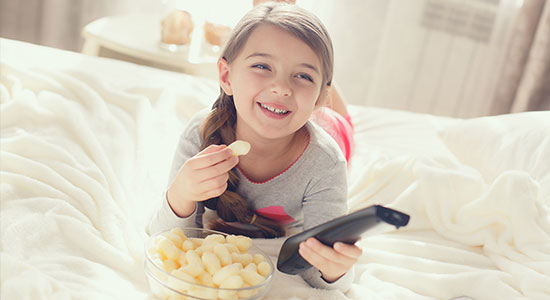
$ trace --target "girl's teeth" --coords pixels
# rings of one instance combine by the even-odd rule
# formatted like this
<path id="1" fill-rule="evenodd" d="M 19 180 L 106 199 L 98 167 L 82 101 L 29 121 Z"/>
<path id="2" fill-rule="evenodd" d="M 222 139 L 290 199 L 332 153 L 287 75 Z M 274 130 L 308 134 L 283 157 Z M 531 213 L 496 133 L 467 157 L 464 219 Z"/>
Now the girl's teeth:
<path id="1" fill-rule="evenodd" d="M 280 114 L 284 114 L 288 112 L 287 110 L 278 109 L 267 106 L 263 104 L 261 104 L 261 107 L 275 113 Z"/>

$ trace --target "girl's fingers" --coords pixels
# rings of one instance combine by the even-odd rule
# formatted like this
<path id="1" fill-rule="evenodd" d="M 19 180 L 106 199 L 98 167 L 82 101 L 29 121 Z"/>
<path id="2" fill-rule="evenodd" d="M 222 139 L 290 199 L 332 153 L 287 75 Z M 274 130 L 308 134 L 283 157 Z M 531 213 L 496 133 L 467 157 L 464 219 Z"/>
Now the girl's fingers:
<path id="1" fill-rule="evenodd" d="M 224 192 L 227 187 L 227 182 L 229 178 L 229 176 L 227 173 L 223 173 L 223 174 L 200 183 L 202 191 L 201 193 L 205 195 L 205 196 L 209 198 L 216 197 L 220 195 Z"/>
<path id="2" fill-rule="evenodd" d="M 352 245 L 340 242 L 336 242 L 333 247 L 338 252 L 351 258 L 355 259 L 359 258 L 362 254 L 362 249 L 355 245 Z"/>
<path id="3" fill-rule="evenodd" d="M 239 159 L 235 156 L 231 156 L 226 160 L 212 166 L 198 170 L 195 170 L 194 176 L 196 181 L 200 184 L 206 181 L 211 180 L 218 177 L 218 176 L 226 174 L 233 168 L 238 164 Z"/>
<path id="4" fill-rule="evenodd" d="M 216 176 L 220 174 L 224 174 L 228 172 L 238 164 L 239 160 L 240 159 L 236 156 L 231 155 L 230 157 L 223 161 L 215 165 L 211 168 L 210 168 L 214 176 Z"/>
<path id="5" fill-rule="evenodd" d="M 362 250 L 353 245 L 347 245 L 342 243 L 333 245 L 335 248 L 324 245 L 314 238 L 311 238 L 306 241 L 299 244 L 299 254 L 312 265 L 321 271 L 323 278 L 331 282 L 335 281 L 348 271 L 356 263 L 358 255 Z"/>
<path id="6" fill-rule="evenodd" d="M 314 250 L 308 246 L 305 242 L 302 242 L 299 246 L 299 254 L 308 262 L 313 266 L 321 271 L 328 268 L 333 268 L 333 266 L 331 266 L 332 263 L 333 262 L 320 255 Z"/>
<path id="7" fill-rule="evenodd" d="M 205 196 L 205 200 L 208 199 L 216 197 L 218 197 L 223 194 L 223 193 L 227 188 L 228 185 L 226 181 L 225 183 L 220 186 L 210 190 L 206 192 Z"/>
<path id="8" fill-rule="evenodd" d="M 226 147 L 225 145 L 217 145 L 213 144 L 208 146 L 207 147 L 198 153 L 198 155 L 206 154 L 215 152 L 220 150 Z"/>
<path id="9" fill-rule="evenodd" d="M 232 151 L 224 145 L 210 145 L 198 154 L 188 160 L 188 165 L 193 169 L 198 170 L 210 167 L 226 160 L 232 157 Z"/>
<path id="10" fill-rule="evenodd" d="M 347 265 L 353 265 L 356 261 L 356 259 L 341 253 L 330 247 L 323 244 L 314 238 L 309 238 L 305 243 L 308 247 L 312 249 L 314 252 L 328 261 L 332 261 L 338 264 Z"/>

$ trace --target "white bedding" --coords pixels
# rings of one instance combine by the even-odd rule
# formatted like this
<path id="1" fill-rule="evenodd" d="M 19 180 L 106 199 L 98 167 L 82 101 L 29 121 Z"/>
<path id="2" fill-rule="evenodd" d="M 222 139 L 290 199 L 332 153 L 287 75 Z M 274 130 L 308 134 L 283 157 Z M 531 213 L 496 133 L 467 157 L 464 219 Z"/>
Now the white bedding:
<path id="1" fill-rule="evenodd" d="M 1 238 L 0 277 L 1 299 L 152 299 L 143 270 L 143 242 L 147 239 L 146 224 L 157 205 L 166 182 L 178 134 L 192 114 L 212 102 L 218 91 L 216 83 L 205 79 L 8 40 L 0 39 L 0 94 Z M 461 120 L 369 107 L 349 106 L 356 132 L 356 146 L 349 174 L 349 202 L 351 210 L 374 204 L 383 204 L 411 214 L 410 225 L 397 231 L 365 238 L 360 242 L 364 253 L 356 267 L 354 286 L 348 293 L 312 289 L 296 277 L 277 273 L 266 299 L 448 299 L 465 295 L 478 299 L 550 299 L 550 112 L 534 112 Z M 256 241 L 268 252 L 277 255 L 275 241 Z"/>

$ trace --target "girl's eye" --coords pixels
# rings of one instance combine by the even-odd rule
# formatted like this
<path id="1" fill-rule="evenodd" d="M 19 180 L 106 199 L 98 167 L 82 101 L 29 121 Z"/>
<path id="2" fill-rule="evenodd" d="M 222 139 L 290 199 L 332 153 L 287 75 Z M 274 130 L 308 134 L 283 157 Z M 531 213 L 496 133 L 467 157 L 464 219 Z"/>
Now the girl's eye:
<path id="1" fill-rule="evenodd" d="M 300 74 L 296 76 L 299 78 L 301 78 L 307 80 L 311 82 L 313 82 L 313 79 L 311 78 L 312 77 L 306 74 Z"/>
<path id="2" fill-rule="evenodd" d="M 268 66 L 264 64 L 256 64 L 251 67 L 256 68 L 263 70 L 270 70 L 269 66 Z"/>

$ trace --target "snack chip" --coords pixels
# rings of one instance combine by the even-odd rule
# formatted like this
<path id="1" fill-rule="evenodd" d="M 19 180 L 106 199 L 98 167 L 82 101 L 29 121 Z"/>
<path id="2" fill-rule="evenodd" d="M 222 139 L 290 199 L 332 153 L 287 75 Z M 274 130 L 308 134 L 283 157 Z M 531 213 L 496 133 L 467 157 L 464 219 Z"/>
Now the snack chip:
<path id="1" fill-rule="evenodd" d="M 249 143 L 245 141 L 239 140 L 237 140 L 229 145 L 228 148 L 230 148 L 235 156 L 246 155 L 249 151 L 251 147 Z"/>

